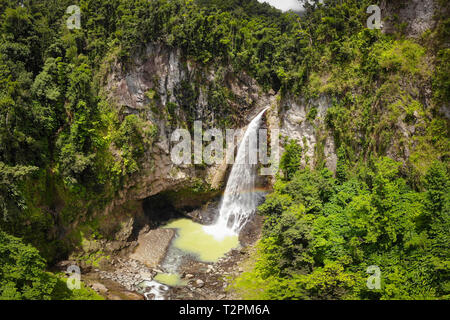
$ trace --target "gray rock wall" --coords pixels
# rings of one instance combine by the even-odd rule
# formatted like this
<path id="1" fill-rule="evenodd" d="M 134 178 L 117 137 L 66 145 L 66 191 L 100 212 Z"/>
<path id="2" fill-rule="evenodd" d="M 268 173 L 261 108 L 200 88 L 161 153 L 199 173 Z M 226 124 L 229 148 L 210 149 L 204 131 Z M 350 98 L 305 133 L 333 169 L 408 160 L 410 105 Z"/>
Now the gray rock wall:
<path id="1" fill-rule="evenodd" d="M 322 97 L 316 101 L 306 101 L 292 97 L 282 98 L 274 92 L 264 93 L 254 80 L 243 72 L 236 73 L 231 70 L 220 70 L 199 66 L 183 57 L 181 51 L 150 43 L 144 51 L 134 57 L 131 67 L 125 68 L 121 65 L 115 64 L 107 79 L 105 90 L 112 104 L 119 108 L 124 116 L 128 114 L 138 114 L 150 123 L 159 127 L 159 136 L 152 148 L 146 151 L 142 164 L 143 169 L 129 178 L 119 197 L 108 207 L 107 212 L 127 201 L 141 200 L 162 192 L 186 187 L 194 179 L 202 179 L 213 188 L 220 189 L 225 186 L 226 173 L 231 167 L 225 163 L 210 166 L 178 165 L 173 164 L 170 157 L 170 142 L 171 129 L 166 120 L 152 110 L 150 100 L 146 94 L 149 90 L 155 90 L 159 98 L 156 107 L 164 110 L 169 102 L 177 104 L 183 103 L 176 100 L 177 89 L 183 81 L 200 84 L 192 115 L 180 107 L 176 111 L 180 119 L 190 118 L 206 121 L 212 128 L 220 117 L 217 110 L 211 108 L 208 103 L 209 86 L 216 81 L 221 72 L 222 83 L 231 93 L 232 99 L 228 99 L 224 112 L 234 113 L 234 129 L 240 128 L 244 129 L 254 116 L 267 107 L 271 107 L 267 115 L 268 129 L 279 128 L 281 136 L 296 140 L 305 149 L 304 164 L 313 165 L 316 157 L 316 147 L 320 136 L 326 135 L 326 140 L 323 147 L 327 165 L 331 170 L 335 170 L 337 160 L 333 138 L 329 133 L 324 131 L 324 119 L 331 102 L 326 97 Z M 317 117 L 312 121 L 307 120 L 308 111 L 313 105 L 318 111 Z"/>
<path id="2" fill-rule="evenodd" d="M 396 26 L 402 23 L 406 23 L 406 28 L 404 31 L 407 36 L 414 37 L 418 37 L 428 30 L 433 28 L 435 24 L 434 18 L 435 10 L 437 10 L 437 3 L 433 0 L 382 0 L 380 7 L 382 12 L 383 28 L 383 32 L 392 33 L 396 31 Z"/>

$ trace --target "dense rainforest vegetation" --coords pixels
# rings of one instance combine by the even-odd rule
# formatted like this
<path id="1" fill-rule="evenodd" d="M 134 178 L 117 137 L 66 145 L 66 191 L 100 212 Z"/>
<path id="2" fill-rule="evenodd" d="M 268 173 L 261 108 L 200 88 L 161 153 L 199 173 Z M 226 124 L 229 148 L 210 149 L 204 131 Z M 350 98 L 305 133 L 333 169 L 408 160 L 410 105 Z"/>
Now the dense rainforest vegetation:
<path id="1" fill-rule="evenodd" d="M 129 175 L 139 171 L 139 159 L 157 134 L 156 128 L 148 128 L 133 114 L 121 120 L 102 94 L 102 84 L 112 58 L 130 64 L 132 55 L 148 43 L 157 42 L 182 50 L 183 54 L 201 64 L 223 66 L 248 73 L 267 91 L 272 89 L 283 97 L 292 95 L 311 100 L 325 94 L 333 99 L 333 106 L 326 112 L 326 129 L 333 133 L 338 153 L 338 164 L 335 174 L 324 167 L 323 142 L 319 139 L 314 162 L 305 159 L 304 150 L 294 141 L 287 141 L 274 191 L 258 210 L 267 218 L 253 268 L 236 280 L 235 287 L 244 297 L 275 299 L 449 299 L 450 233 L 449 122 L 440 112 L 448 107 L 450 82 L 449 19 L 445 1 L 438 1 L 437 27 L 414 40 L 405 37 L 401 23 L 390 35 L 366 28 L 367 8 L 374 1 L 359 0 L 331 0 L 306 2 L 304 14 L 283 13 L 258 1 L 220 0 L 34 0 L 0 0 L 0 297 L 7 299 L 57 299 L 96 298 L 94 294 L 84 289 L 68 292 L 59 276 L 46 272 L 46 265 L 64 257 L 80 239 L 83 228 L 95 229 L 95 222 L 89 220 L 90 214 L 110 203 Z M 368 290 L 365 284 L 369 265 L 378 265 L 383 273 L 381 290 Z M 81 30 L 68 30 L 66 8 L 74 3 L 81 7 Z M 414 127 L 414 133 L 405 138 L 398 121 Z M 122 151 L 119 161 L 111 154 L 111 145 Z M 65 228 L 76 220 L 81 222 L 77 231 Z M 307 116 L 312 123 L 317 112 L 313 106 Z"/>

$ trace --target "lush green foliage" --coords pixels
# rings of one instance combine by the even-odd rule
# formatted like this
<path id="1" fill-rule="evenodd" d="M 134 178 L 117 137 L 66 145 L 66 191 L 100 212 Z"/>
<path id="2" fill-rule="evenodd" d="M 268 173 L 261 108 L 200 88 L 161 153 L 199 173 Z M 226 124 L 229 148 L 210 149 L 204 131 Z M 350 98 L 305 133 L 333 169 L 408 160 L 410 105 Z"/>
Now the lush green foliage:
<path id="1" fill-rule="evenodd" d="M 83 285 L 80 289 L 69 290 L 63 278 L 44 271 L 46 264 L 45 260 L 40 256 L 38 250 L 30 245 L 26 245 L 18 238 L 8 235 L 0 230 L 0 300 L 48 300 L 52 299 L 57 300 L 82 300 L 103 299 L 95 293 Z"/>
<path id="2" fill-rule="evenodd" d="M 332 107 L 327 110 L 325 127 L 316 130 L 334 136 L 338 158 L 336 175 L 324 169 L 323 141 L 318 137 L 315 163 L 307 163 L 316 169 L 302 169 L 305 147 L 289 141 L 281 163 L 283 174 L 261 211 L 268 218 L 260 247 L 260 258 L 254 271 L 239 280 L 242 287 L 250 287 L 253 296 L 268 298 L 425 298 L 448 297 L 448 248 L 449 239 L 448 160 L 450 148 L 447 120 L 441 114 L 449 100 L 449 21 L 444 9 L 439 12 L 437 27 L 418 40 L 407 39 L 400 33 L 389 35 L 365 28 L 369 0 L 316 0 L 305 4 L 306 11 L 302 18 L 292 13 L 285 14 L 255 0 L 128 0 L 32 1 L 0 0 L 0 228 L 39 248 L 41 255 L 51 261 L 65 255 L 79 239 L 77 231 L 61 240 L 61 235 L 72 222 L 96 232 L 94 223 L 90 224 L 90 214 L 108 204 L 130 176 L 139 173 L 141 159 L 157 134 L 156 127 L 139 115 L 123 115 L 102 96 L 100 88 L 111 59 L 118 58 L 124 63 L 150 41 L 181 49 L 184 56 L 201 67 L 213 65 L 218 70 L 244 71 L 256 79 L 263 89 L 279 92 L 281 98 L 298 95 L 312 102 L 306 120 L 315 126 L 319 108 L 314 103 L 316 98 L 326 96 L 332 100 Z M 44 272 L 45 263 L 35 249 L 1 232 L 5 272 L 0 280 L 2 296 L 10 298 L 69 298 L 60 281 Z M 187 124 L 192 123 L 198 85 L 185 82 L 176 98 L 178 104 L 167 104 L 165 114 L 169 124 L 177 124 L 175 109 L 180 107 L 188 113 Z M 371 264 L 379 264 L 384 274 L 382 291 L 370 291 L 365 288 L 365 268 Z M 208 103 L 214 111 L 227 109 L 225 105 L 230 93 L 218 82 L 209 88 Z M 82 12 L 82 30 L 68 30 L 65 24 L 67 6 L 78 3 Z M 401 161 L 401 165 L 384 157 L 386 153 Z M 154 101 L 156 92 L 148 91 L 147 97 Z M 219 121 L 229 121 L 226 113 Z"/>
<path id="3" fill-rule="evenodd" d="M 121 170 L 122 176 L 135 172 L 139 170 L 139 166 L 137 162 L 144 154 L 145 148 L 151 145 L 157 133 L 157 128 L 154 126 L 149 126 L 141 119 L 135 115 L 127 115 L 121 125 L 117 132 L 114 140 L 117 147 L 121 149 L 122 153 L 123 165 L 124 168 Z"/>
<path id="4" fill-rule="evenodd" d="M 282 157 L 280 161 L 280 166 L 285 175 L 285 178 L 292 178 L 293 174 L 297 171 L 301 164 L 302 148 L 298 144 L 296 140 L 290 140 L 285 146 L 285 152 Z"/>
<path id="5" fill-rule="evenodd" d="M 31 246 L 23 244 L 19 239 L 8 235 L 0 230 L 0 255 L 1 259 L 0 268 L 1 275 L 0 279 L 0 290 L 2 299 L 50 299 L 52 290 L 57 281 L 42 269 L 45 267 L 45 262 L 40 256 L 37 250 Z"/>
<path id="6" fill-rule="evenodd" d="M 404 38 L 399 33 L 395 37 L 364 29 L 360 13 L 361 2 L 347 1 L 325 1 L 324 5 L 313 4 L 307 7 L 304 29 L 309 30 L 312 50 L 304 59 L 312 58 L 310 72 L 301 90 L 304 96 L 314 99 L 325 95 L 332 98 L 332 106 L 326 113 L 326 127 L 334 134 L 338 159 L 335 178 L 324 166 L 325 159 L 318 157 L 315 163 L 309 163 L 300 146 L 291 141 L 287 142 L 281 161 L 282 176 L 278 178 L 274 191 L 259 209 L 266 219 L 254 267 L 236 280 L 235 287 L 245 298 L 257 299 L 449 299 L 450 251 L 448 247 L 449 191 L 448 153 L 450 149 L 448 134 L 448 121 L 439 115 L 447 103 L 448 86 L 447 57 L 444 35 L 448 33 L 448 21 L 440 22 L 440 28 L 427 37 L 428 52 L 423 44 Z M 371 275 L 365 272 L 370 264 L 381 267 L 382 283 L 380 290 L 368 290 L 366 280 Z M 434 98 L 431 103 L 424 100 L 424 89 L 433 86 Z M 314 124 L 317 110 L 313 103 L 306 119 Z M 438 66 L 434 74 L 429 56 L 436 53 Z M 403 126 L 413 126 L 416 132 L 404 133 Z M 385 157 L 387 153 L 405 161 L 401 163 Z M 305 162 L 314 169 L 305 168 Z"/>
<path id="7" fill-rule="evenodd" d="M 83 13 L 83 30 L 68 30 L 65 24 L 67 17 L 65 10 L 73 1 L 24 1 L 19 6 L 16 1 L 1 1 L 0 8 L 0 121 L 0 203 L 2 217 L 0 227 L 4 230 L 31 242 L 40 249 L 43 255 L 51 260 L 64 255 L 69 248 L 57 235 L 60 230 L 89 212 L 97 210 L 106 204 L 122 186 L 127 176 L 137 171 L 139 158 L 143 156 L 144 146 L 151 144 L 156 132 L 153 126 L 138 118 L 128 117 L 120 121 L 116 111 L 100 97 L 97 83 L 95 79 L 105 55 L 111 47 L 107 45 L 108 36 L 114 37 L 116 19 L 113 14 L 120 1 L 102 1 L 100 7 L 97 1 L 83 1 L 79 3 Z M 111 148 L 120 149 L 119 155 L 112 156 Z"/>
<path id="8" fill-rule="evenodd" d="M 446 168 L 441 162 L 435 162 L 424 178 L 426 189 L 422 192 L 413 191 L 399 173 L 400 164 L 388 158 L 381 158 L 371 167 L 341 183 L 336 180 L 327 169 L 321 171 L 299 170 L 290 180 L 280 180 L 276 183 L 274 192 L 258 210 L 267 217 L 264 226 L 263 238 L 260 243 L 258 260 L 254 269 L 237 280 L 236 287 L 246 293 L 247 297 L 277 299 L 422 299 L 449 298 L 449 284 L 450 251 L 447 246 L 450 235 L 450 179 Z M 370 290 L 366 287 L 367 269 L 372 264 L 381 268 L 381 290 Z"/>

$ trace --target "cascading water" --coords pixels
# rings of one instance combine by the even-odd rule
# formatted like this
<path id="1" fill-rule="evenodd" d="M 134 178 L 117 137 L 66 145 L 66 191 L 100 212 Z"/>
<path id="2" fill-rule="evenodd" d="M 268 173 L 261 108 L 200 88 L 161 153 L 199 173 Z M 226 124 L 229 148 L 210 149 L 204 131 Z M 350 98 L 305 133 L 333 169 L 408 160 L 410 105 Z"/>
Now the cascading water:
<path id="1" fill-rule="evenodd" d="M 253 119 L 249 125 L 243 137 L 237 153 L 236 160 L 234 164 L 229 178 L 227 184 L 220 209 L 218 219 L 214 225 L 204 227 L 205 231 L 209 233 L 219 240 L 225 237 L 238 234 L 249 220 L 255 211 L 257 206 L 258 196 L 255 191 L 255 184 L 257 169 L 256 154 L 257 156 L 257 133 L 260 126 L 261 119 L 267 108 Z"/>
<path id="2" fill-rule="evenodd" d="M 158 274 L 154 280 L 143 281 L 140 286 L 143 293 L 147 299 L 163 300 L 167 298 L 169 286 L 182 285 L 183 281 L 178 274 L 181 258 L 185 254 L 195 254 L 200 261 L 213 262 L 232 248 L 237 247 L 239 243 L 237 235 L 250 219 L 255 211 L 258 203 L 258 195 L 255 191 L 255 184 L 257 169 L 257 135 L 265 109 L 254 118 L 249 125 L 243 137 L 237 152 L 236 160 L 231 171 L 221 205 L 218 219 L 214 225 L 196 227 L 195 223 L 187 219 L 182 219 L 170 223 L 165 227 L 177 229 L 176 237 L 166 255 L 161 267 L 166 273 Z M 210 253 L 212 247 L 215 254 Z M 175 283 L 170 285 L 167 280 Z M 165 283 L 163 278 L 167 278 Z M 207 235 L 206 239 L 203 235 Z"/>

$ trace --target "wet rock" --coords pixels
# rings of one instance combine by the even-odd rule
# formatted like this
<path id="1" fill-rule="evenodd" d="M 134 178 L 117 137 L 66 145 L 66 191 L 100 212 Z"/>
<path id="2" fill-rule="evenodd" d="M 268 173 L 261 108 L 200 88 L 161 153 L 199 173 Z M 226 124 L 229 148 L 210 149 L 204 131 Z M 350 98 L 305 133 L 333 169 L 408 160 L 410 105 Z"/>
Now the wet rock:
<path id="1" fill-rule="evenodd" d="M 148 300 L 154 300 L 155 298 L 155 294 L 147 292 L 145 293 L 144 294 L 144 295 L 147 301 Z"/>
<path id="2" fill-rule="evenodd" d="M 125 295 L 126 299 L 131 300 L 144 300 L 144 297 L 141 295 L 137 293 L 129 291 L 122 293 Z"/>
<path id="3" fill-rule="evenodd" d="M 56 267 L 60 269 L 68 269 L 66 268 L 72 265 L 76 265 L 76 262 L 75 261 L 67 260 L 63 260 L 65 261 L 61 261 L 56 264 Z"/>
<path id="4" fill-rule="evenodd" d="M 140 234 L 138 240 L 139 245 L 136 248 L 134 252 L 130 257 L 136 260 L 140 263 L 147 265 L 149 267 L 156 267 L 164 257 L 168 247 L 171 241 L 175 234 L 175 231 L 170 229 L 156 229 L 143 234 Z M 136 268 L 136 263 L 131 267 Z"/>
<path id="5" fill-rule="evenodd" d="M 203 280 L 199 279 L 197 279 L 195 283 L 196 287 L 198 288 L 202 288 L 205 284 L 205 282 Z"/>
<path id="6" fill-rule="evenodd" d="M 100 293 L 104 293 L 108 292 L 108 288 L 107 287 L 100 283 L 93 283 L 91 286 L 93 290 L 94 290 Z"/>
<path id="7" fill-rule="evenodd" d="M 148 280 L 152 280 L 153 276 L 152 273 L 145 271 L 140 271 L 140 277 L 143 279 Z"/>

